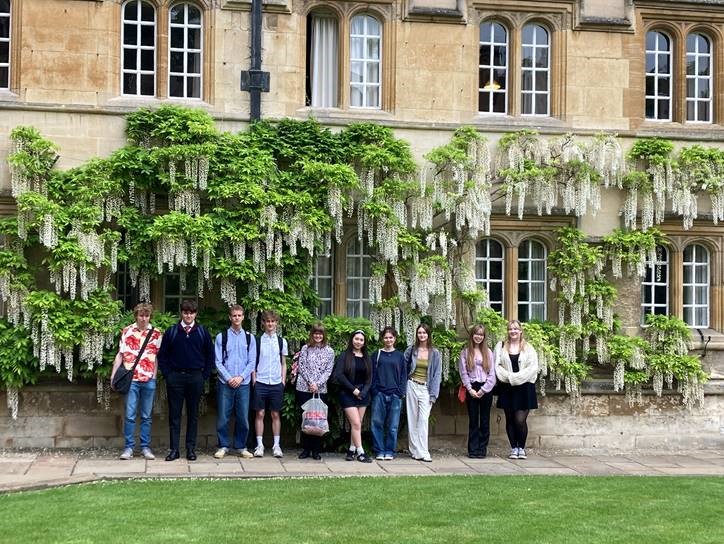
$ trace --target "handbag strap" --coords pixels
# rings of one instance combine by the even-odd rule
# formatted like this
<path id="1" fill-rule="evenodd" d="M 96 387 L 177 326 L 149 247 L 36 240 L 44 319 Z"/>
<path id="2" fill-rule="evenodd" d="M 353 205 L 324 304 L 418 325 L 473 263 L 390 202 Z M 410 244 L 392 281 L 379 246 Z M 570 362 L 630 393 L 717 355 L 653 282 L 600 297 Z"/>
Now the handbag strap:
<path id="1" fill-rule="evenodd" d="M 147 334 L 143 343 L 139 351 L 135 361 L 133 365 L 130 369 L 130 372 L 134 372 L 136 367 L 140 361 L 141 358 L 150 339 L 154 331 L 152 327 L 151 329 L 147 329 Z"/>

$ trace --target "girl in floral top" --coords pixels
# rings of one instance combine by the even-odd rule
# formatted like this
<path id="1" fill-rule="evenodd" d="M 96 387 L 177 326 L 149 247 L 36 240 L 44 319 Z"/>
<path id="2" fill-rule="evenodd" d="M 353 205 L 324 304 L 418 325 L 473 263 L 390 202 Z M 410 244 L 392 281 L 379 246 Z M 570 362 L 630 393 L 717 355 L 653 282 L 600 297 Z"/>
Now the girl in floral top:
<path id="1" fill-rule="evenodd" d="M 149 460 L 156 459 L 150 448 L 152 409 L 156 386 L 157 365 L 156 358 L 162 339 L 162 332 L 150 325 L 150 318 L 153 308 L 151 304 L 141 303 L 134 308 L 135 322 L 122 330 L 118 352 L 115 358 L 110 381 L 122 363 L 128 370 L 132 367 L 145 340 L 147 335 L 151 336 L 134 371 L 132 384 L 125 400 L 124 435 L 125 445 L 119 459 L 128 460 L 133 456 L 136 414 L 139 409 L 141 413 L 140 440 L 141 452 L 144 458 Z"/>
<path id="2" fill-rule="evenodd" d="M 296 386 L 296 400 L 300 407 L 317 393 L 326 404 L 327 400 L 327 382 L 334 367 L 334 350 L 328 346 L 325 329 L 321 323 L 316 323 L 311 327 L 308 343 L 302 347 L 298 362 L 298 372 Z M 302 452 L 298 455 L 299 459 L 305 459 L 311 456 L 316 460 L 321 460 L 321 437 L 301 433 Z"/>

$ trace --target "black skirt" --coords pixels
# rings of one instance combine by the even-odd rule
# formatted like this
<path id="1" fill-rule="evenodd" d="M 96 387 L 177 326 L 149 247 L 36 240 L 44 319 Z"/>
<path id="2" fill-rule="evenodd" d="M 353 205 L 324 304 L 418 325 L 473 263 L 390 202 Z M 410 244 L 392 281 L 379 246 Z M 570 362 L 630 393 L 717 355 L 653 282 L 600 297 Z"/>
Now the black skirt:
<path id="1" fill-rule="evenodd" d="M 351 393 L 343 390 L 340 394 L 340 404 L 342 408 L 357 407 L 368 407 L 371 402 L 371 396 L 369 393 L 365 396 L 360 399 L 356 397 Z M 365 386 L 359 385 L 356 387 L 361 390 Z"/>
<path id="2" fill-rule="evenodd" d="M 498 381 L 498 397 L 496 407 L 506 410 L 529 410 L 538 408 L 537 398 L 534 384 L 529 382 L 515 386 Z"/>

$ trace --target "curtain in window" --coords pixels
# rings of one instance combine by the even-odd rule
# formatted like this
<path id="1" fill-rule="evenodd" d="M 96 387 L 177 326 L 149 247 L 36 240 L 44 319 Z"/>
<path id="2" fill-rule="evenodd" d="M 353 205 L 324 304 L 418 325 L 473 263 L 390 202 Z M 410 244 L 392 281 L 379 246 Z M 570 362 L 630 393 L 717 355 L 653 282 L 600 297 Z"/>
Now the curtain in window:
<path id="1" fill-rule="evenodd" d="M 337 107 L 337 99 L 338 59 L 337 55 L 338 33 L 336 19 L 330 16 L 318 16 L 313 16 L 310 40 L 312 45 L 311 58 L 311 92 L 312 96 L 311 103 L 312 107 Z"/>

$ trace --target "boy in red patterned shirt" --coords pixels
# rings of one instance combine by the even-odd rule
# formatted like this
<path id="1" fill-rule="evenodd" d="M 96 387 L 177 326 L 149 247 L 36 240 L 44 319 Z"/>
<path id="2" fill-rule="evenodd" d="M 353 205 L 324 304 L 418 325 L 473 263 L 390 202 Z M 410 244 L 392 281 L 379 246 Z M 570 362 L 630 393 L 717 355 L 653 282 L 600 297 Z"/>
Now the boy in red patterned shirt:
<path id="1" fill-rule="evenodd" d="M 162 339 L 162 332 L 150 325 L 150 319 L 153 309 L 152 304 L 142 303 L 135 306 L 134 310 L 135 322 L 123 329 L 119 344 L 119 350 L 115 358 L 111 378 L 122 363 L 128 370 L 132 367 L 145 340 L 147 335 L 151 336 L 134 371 L 132 384 L 125 400 L 124 432 L 125 446 L 120 456 L 121 460 L 132 459 L 135 443 L 135 429 L 136 415 L 139 410 L 141 418 L 140 435 L 141 455 L 148 460 L 154 460 L 155 456 L 150 448 L 152 410 L 156 386 L 157 365 L 156 358 Z"/>

